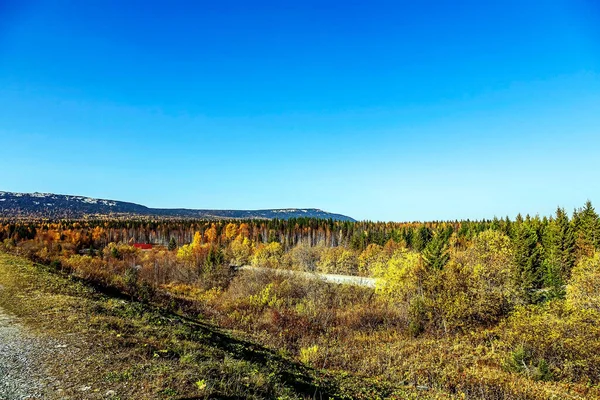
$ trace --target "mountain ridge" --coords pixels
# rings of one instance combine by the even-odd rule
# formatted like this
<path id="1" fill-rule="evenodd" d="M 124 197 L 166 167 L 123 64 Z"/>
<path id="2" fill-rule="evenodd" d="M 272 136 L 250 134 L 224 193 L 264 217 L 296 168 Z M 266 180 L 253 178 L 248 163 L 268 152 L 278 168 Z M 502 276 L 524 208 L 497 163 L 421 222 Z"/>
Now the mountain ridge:
<path id="1" fill-rule="evenodd" d="M 174 208 L 152 208 L 136 203 L 74 195 L 35 192 L 27 193 L 0 191 L 0 217 L 7 218 L 25 218 L 29 217 L 44 218 L 82 218 L 90 216 L 136 216 L 166 218 L 217 219 L 285 219 L 305 217 L 313 218 L 332 219 L 342 221 L 356 221 L 347 215 L 327 212 L 317 208 L 285 208 L 250 210 L 226 210 L 204 209 Z"/>

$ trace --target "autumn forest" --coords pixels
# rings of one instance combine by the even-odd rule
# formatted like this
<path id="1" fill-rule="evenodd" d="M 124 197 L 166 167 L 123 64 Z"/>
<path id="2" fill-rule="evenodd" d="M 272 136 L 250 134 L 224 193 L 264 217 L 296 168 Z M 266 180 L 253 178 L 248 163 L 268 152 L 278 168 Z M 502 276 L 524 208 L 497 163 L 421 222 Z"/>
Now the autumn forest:
<path id="1" fill-rule="evenodd" d="M 119 291 L 142 303 L 154 304 L 237 332 L 246 338 L 279 351 L 307 367 L 376 380 L 384 387 L 397 385 L 422 388 L 422 398 L 478 397 L 483 398 L 589 398 L 600 396 L 600 289 L 600 220 L 590 201 L 570 214 L 559 207 L 551 217 L 531 216 L 474 221 L 436 221 L 424 223 L 343 222 L 305 218 L 284 220 L 116 220 L 104 218 L 73 220 L 5 220 L 0 223 L 1 249 L 50 267 L 53 272 Z M 319 273 L 352 275 L 376 278 L 376 288 L 326 283 L 318 278 Z M 283 271 L 315 272 L 312 278 Z M 378 389 L 379 398 L 393 392 Z M 257 268 L 243 271 L 243 265 Z"/>

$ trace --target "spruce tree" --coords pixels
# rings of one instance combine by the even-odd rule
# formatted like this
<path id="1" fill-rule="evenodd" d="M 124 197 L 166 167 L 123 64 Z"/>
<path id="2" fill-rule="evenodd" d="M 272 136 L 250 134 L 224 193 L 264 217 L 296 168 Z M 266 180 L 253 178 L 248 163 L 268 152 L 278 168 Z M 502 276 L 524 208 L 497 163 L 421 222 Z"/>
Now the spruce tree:
<path id="1" fill-rule="evenodd" d="M 422 253 L 423 260 L 426 266 L 432 269 L 437 270 L 441 270 L 445 266 L 449 259 L 448 244 L 448 239 L 441 231 L 433 237 L 433 238 L 426 246 Z"/>
<path id="2" fill-rule="evenodd" d="M 558 208 L 554 219 L 550 220 L 546 225 L 544 232 L 543 241 L 544 246 L 543 277 L 544 284 L 549 290 L 549 298 L 558 297 L 564 297 L 564 286 L 570 276 L 570 272 L 575 263 L 575 237 L 570 223 L 564 209 Z"/>
<path id="3" fill-rule="evenodd" d="M 414 250 L 419 252 L 423 251 L 430 241 L 433 235 L 430 229 L 424 225 L 421 225 L 417 230 L 414 236 L 412 241 Z"/>
<path id="4" fill-rule="evenodd" d="M 560 236 L 560 253 L 561 273 L 562 277 L 565 282 L 570 279 L 571 271 L 575 265 L 576 261 L 576 242 L 573 227 L 564 209 L 558 208 L 556 216 L 556 221 L 559 228 Z"/>
<path id="5" fill-rule="evenodd" d="M 403 238 L 405 242 L 407 247 L 412 248 L 414 247 L 413 241 L 414 237 L 414 233 L 413 228 L 409 227 L 410 228 L 403 228 L 402 233 L 402 238 Z"/>
<path id="6" fill-rule="evenodd" d="M 524 298 L 529 302 L 533 302 L 538 301 L 537 290 L 541 288 L 542 279 L 541 268 L 541 253 L 536 230 L 527 222 L 523 222 L 515 229 L 514 246 L 514 255 L 519 277 L 519 285 L 522 291 Z"/>
<path id="7" fill-rule="evenodd" d="M 600 220 L 598 215 L 592 205 L 591 201 L 588 200 L 583 207 L 574 213 L 573 221 L 576 232 L 576 237 L 577 249 L 580 255 L 586 255 L 590 256 L 596 250 L 600 249 Z"/>

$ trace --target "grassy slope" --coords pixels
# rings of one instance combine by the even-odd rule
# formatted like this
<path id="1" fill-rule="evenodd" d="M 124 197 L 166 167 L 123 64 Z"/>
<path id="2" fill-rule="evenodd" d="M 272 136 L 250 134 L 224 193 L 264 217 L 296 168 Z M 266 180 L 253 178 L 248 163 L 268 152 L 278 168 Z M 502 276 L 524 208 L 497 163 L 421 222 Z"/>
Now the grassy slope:
<path id="1" fill-rule="evenodd" d="M 440 394 L 418 392 L 408 388 L 392 389 L 381 384 L 344 376 L 336 376 L 313 370 L 293 362 L 264 347 L 234 337 L 228 333 L 209 325 L 113 295 L 102 294 L 87 285 L 20 258 L 0 253 L 0 307 L 19 317 L 24 324 L 43 335 L 66 344 L 65 358 L 50 360 L 48 366 L 53 375 L 61 379 L 61 398 L 106 398 L 108 393 L 114 398 L 179 398 L 324 398 L 450 398 Z M 90 386 L 87 391 L 81 392 L 82 386 Z"/>

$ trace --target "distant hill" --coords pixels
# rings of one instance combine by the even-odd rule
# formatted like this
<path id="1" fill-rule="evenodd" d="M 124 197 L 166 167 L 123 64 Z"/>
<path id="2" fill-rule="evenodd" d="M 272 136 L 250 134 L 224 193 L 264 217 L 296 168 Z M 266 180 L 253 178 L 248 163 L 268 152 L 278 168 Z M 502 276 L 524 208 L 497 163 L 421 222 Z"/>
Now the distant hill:
<path id="1" fill-rule="evenodd" d="M 236 210 L 176 209 L 163 209 L 151 208 L 133 203 L 79 196 L 54 194 L 50 193 L 26 193 L 0 192 L 0 217 L 9 218 L 81 218 L 87 216 L 104 216 L 127 217 L 144 216 L 170 218 L 210 219 L 284 219 L 306 217 L 338 220 L 343 221 L 355 221 L 351 217 L 327 212 L 317 209 L 296 209 Z"/>

